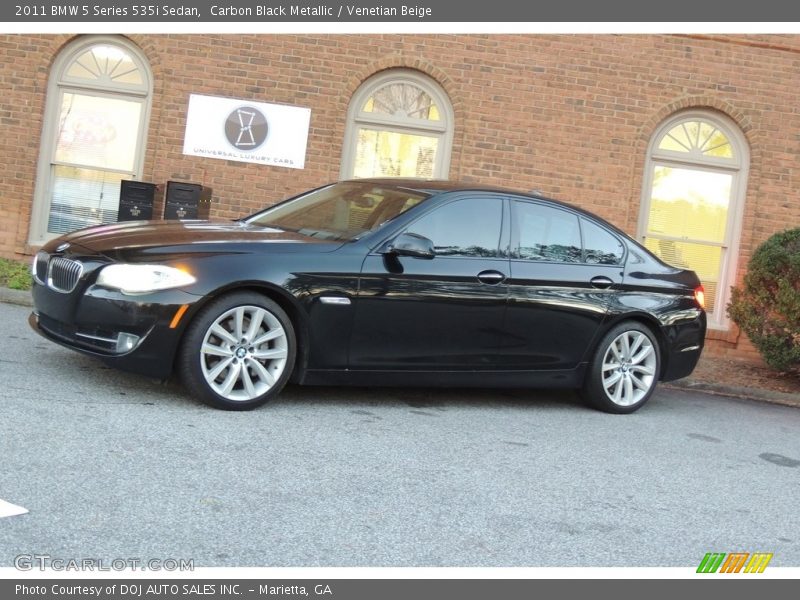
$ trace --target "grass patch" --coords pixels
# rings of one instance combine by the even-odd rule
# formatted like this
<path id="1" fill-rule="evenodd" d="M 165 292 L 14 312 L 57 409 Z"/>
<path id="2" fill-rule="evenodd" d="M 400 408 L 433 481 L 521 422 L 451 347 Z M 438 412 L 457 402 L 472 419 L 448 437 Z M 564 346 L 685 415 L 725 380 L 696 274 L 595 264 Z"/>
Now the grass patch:
<path id="1" fill-rule="evenodd" d="M 30 290 L 32 283 L 29 263 L 0 258 L 0 286 L 6 287 L 19 290 Z"/>

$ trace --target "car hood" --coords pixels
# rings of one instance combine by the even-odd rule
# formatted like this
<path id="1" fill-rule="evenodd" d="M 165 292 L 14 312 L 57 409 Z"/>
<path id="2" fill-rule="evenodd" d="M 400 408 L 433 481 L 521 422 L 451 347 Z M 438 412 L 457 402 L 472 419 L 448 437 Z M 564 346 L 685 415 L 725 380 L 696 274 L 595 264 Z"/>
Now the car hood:
<path id="1" fill-rule="evenodd" d="M 320 239 L 301 233 L 272 228 L 260 227 L 239 222 L 220 221 L 148 221 L 121 223 L 97 226 L 76 231 L 49 242 L 44 249 L 53 252 L 65 250 L 64 244 L 81 247 L 94 253 L 102 254 L 116 260 L 132 258 L 137 255 L 173 255 L 203 253 L 248 253 L 264 251 L 267 246 L 273 251 L 295 252 L 300 251 L 327 252 L 339 247 L 345 242 Z"/>

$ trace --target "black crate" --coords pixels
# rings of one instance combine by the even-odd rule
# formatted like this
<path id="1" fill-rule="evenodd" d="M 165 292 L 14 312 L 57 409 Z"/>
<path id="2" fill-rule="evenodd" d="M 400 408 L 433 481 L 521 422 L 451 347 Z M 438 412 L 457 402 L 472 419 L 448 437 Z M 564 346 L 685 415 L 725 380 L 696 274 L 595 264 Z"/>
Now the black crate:
<path id="1" fill-rule="evenodd" d="M 184 182 L 168 181 L 166 187 L 165 198 L 164 219 L 194 219 L 205 220 L 209 218 L 212 189 L 198 184 Z"/>
<path id="2" fill-rule="evenodd" d="M 156 184 L 151 183 L 127 180 L 122 180 L 120 188 L 120 199 L 119 203 L 117 221 L 121 222 L 125 221 L 148 220 L 153 219 L 153 212 L 156 188 Z"/>

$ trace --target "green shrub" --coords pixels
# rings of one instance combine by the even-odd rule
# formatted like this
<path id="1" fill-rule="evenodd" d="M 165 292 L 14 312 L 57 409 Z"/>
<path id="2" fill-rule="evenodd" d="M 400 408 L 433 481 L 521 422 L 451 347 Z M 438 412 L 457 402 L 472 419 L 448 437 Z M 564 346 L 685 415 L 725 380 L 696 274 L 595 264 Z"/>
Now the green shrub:
<path id="1" fill-rule="evenodd" d="M 734 288 L 728 310 L 730 316 L 747 335 L 770 366 L 781 371 L 796 370 L 800 367 L 800 227 L 774 235 L 758 248 L 751 259 L 741 288 Z"/>
<path id="2" fill-rule="evenodd" d="M 0 258 L 0 286 L 21 290 L 29 290 L 32 283 L 29 264 L 22 262 Z"/>

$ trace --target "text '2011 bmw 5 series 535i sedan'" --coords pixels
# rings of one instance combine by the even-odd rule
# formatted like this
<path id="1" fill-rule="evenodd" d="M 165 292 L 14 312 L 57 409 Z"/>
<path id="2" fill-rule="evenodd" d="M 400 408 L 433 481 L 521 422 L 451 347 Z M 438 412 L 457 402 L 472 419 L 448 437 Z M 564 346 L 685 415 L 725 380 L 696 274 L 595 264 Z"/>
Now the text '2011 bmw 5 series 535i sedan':
<path id="1" fill-rule="evenodd" d="M 340 182 L 312 190 L 235 222 L 165 221 L 135 222 L 86 228 L 49 242 L 35 257 L 32 326 L 45 337 L 124 369 L 164 379 L 177 372 L 192 395 L 214 407 L 233 410 L 254 409 L 277 395 L 287 382 L 322 384 L 576 388 L 595 407 L 613 413 L 632 413 L 649 399 L 659 381 L 677 379 L 692 373 L 702 350 L 706 327 L 702 288 L 695 273 L 666 265 L 638 243 L 597 216 L 564 203 L 505 189 L 432 181 L 372 179 Z"/>

